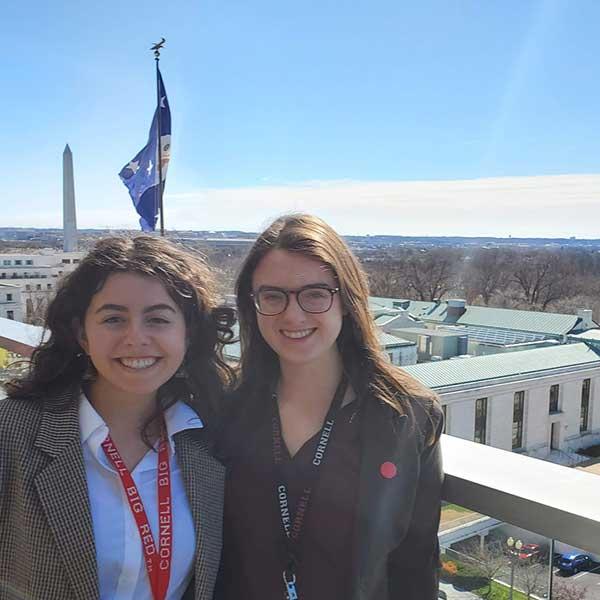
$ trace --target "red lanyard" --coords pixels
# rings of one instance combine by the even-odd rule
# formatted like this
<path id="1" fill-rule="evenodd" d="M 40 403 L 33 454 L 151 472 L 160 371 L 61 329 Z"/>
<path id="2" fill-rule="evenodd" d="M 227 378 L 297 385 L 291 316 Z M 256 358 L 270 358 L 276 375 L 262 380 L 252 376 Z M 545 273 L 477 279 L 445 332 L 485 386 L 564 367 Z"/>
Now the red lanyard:
<path id="1" fill-rule="evenodd" d="M 104 452 L 118 473 L 125 491 L 134 518 L 136 522 L 143 547 L 145 562 L 154 600 L 162 600 L 166 597 L 170 576 L 172 552 L 172 536 L 171 486 L 169 456 L 169 446 L 165 432 L 161 437 L 158 453 L 158 468 L 157 477 L 159 545 L 156 547 L 143 503 L 135 483 L 109 434 L 102 444 Z"/>

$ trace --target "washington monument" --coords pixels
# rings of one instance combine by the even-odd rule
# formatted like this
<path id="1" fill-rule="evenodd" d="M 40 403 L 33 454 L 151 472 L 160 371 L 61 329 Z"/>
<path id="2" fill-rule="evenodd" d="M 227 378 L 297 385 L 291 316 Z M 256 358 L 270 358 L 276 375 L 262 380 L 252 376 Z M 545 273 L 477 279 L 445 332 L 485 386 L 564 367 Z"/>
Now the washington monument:
<path id="1" fill-rule="evenodd" d="M 69 145 L 67 144 L 63 153 L 63 250 L 67 252 L 77 251 L 77 233 L 73 167 L 73 157 Z"/>

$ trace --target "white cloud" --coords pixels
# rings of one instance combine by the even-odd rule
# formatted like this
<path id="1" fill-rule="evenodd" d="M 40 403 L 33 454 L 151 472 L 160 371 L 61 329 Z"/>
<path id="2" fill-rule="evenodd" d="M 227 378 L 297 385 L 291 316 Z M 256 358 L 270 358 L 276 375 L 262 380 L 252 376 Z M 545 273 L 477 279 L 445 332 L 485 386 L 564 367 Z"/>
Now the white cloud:
<path id="1" fill-rule="evenodd" d="M 547 237 L 600 237 L 597 224 L 600 220 L 600 175 L 593 174 L 438 181 L 317 181 L 286 185 L 269 185 L 247 188 L 203 189 L 165 194 L 165 222 L 168 229 L 235 229 L 258 231 L 279 214 L 291 211 L 306 211 L 323 217 L 343 234 L 454 235 L 477 236 L 481 235 Z M 92 211 L 78 209 L 79 227 L 137 226 L 137 218 L 132 209 L 120 200 L 119 205 L 104 203 L 105 208 L 96 208 Z M 41 225 L 48 219 L 47 225 L 57 225 L 57 216 L 55 212 L 50 220 L 48 214 L 24 214 L 11 219 L 11 225 Z"/>

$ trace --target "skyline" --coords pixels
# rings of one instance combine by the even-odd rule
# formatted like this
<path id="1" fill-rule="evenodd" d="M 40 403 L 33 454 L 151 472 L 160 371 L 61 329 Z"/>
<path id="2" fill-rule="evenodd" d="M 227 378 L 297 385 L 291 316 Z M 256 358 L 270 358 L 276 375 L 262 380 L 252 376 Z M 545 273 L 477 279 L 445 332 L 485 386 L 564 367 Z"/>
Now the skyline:
<path id="1" fill-rule="evenodd" d="M 597 237 L 600 137 L 596 135 L 600 86 L 593 76 L 600 43 L 594 31 L 600 5 L 587 0 L 574 4 L 559 0 L 454 5 L 432 0 L 417 6 L 399 6 L 390 0 L 374 4 L 359 1 L 344 9 L 329 1 L 289 7 L 267 0 L 251 4 L 175 1 L 166 6 L 152 0 L 137 15 L 134 29 L 115 0 L 85 8 L 70 0 L 55 8 L 38 1 L 26 6 L 12 4 L 5 9 L 6 43 L 14 53 L 5 70 L 5 92 L 0 99 L 0 108 L 6 116 L 5 142 L 0 148 L 4 187 L 2 226 L 58 226 L 62 217 L 60 157 L 67 142 L 73 151 L 79 227 L 136 228 L 137 216 L 117 172 L 146 140 L 155 101 L 154 63 L 149 45 L 163 36 L 168 40 L 160 63 L 173 112 L 172 158 L 165 190 L 165 228 L 214 230 L 235 229 L 257 231 L 272 218 L 293 208 L 319 213 L 344 234 L 438 235 L 556 237 Z M 37 11 L 37 19 L 26 18 L 30 10 Z"/>

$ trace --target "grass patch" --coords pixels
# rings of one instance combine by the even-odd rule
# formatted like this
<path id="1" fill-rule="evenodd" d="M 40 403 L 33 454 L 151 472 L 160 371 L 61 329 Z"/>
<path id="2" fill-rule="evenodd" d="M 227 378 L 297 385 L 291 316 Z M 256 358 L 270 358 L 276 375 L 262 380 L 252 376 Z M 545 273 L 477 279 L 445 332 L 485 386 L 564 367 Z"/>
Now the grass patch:
<path id="1" fill-rule="evenodd" d="M 449 504 L 444 504 L 442 508 L 442 511 L 447 510 L 452 510 L 456 512 L 462 512 L 467 513 L 474 512 L 469 509 L 462 506 L 456 504 L 448 503 Z"/>
<path id="2" fill-rule="evenodd" d="M 442 581 L 450 583 L 457 589 L 465 591 L 469 591 L 487 600 L 509 600 L 510 596 L 509 587 L 493 580 L 489 589 L 487 580 L 476 567 L 469 564 L 464 563 L 452 556 L 447 554 L 441 554 L 441 562 L 444 567 L 440 571 L 440 577 Z M 513 589 L 513 600 L 527 600 L 527 596 L 519 591 Z"/>
<path id="3" fill-rule="evenodd" d="M 472 590 L 476 594 L 487 600 L 509 600 L 510 596 L 509 587 L 493 581 L 491 585 L 491 590 L 489 595 L 485 595 L 487 592 L 487 584 L 480 588 Z M 521 592 L 513 589 L 513 600 L 527 600 L 527 596 Z"/>

